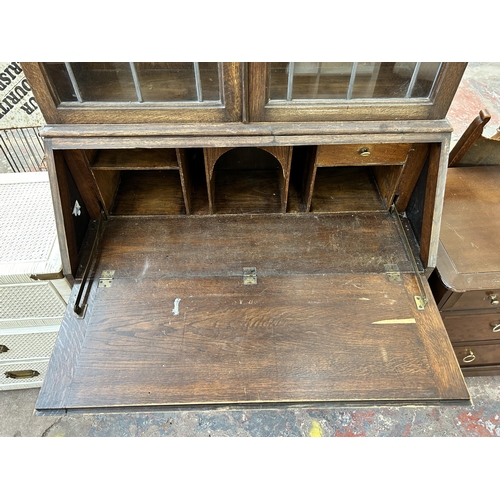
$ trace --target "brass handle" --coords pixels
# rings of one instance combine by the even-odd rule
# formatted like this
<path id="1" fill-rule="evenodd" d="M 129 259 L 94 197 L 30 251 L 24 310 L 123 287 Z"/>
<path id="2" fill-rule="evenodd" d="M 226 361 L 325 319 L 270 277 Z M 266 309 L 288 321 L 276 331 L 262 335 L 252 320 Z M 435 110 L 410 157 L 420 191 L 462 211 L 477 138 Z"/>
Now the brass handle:
<path id="1" fill-rule="evenodd" d="M 0 345 L 0 353 L 3 353 L 9 351 L 9 348 L 8 347 L 4 345 Z"/>
<path id="2" fill-rule="evenodd" d="M 490 325 L 492 327 L 492 331 L 496 333 L 500 332 L 500 320 L 495 321 L 497 322 L 491 322 Z"/>
<path id="3" fill-rule="evenodd" d="M 364 147 L 358 151 L 359 156 L 367 157 L 370 156 L 371 153 L 368 148 Z"/>
<path id="4" fill-rule="evenodd" d="M 19 379 L 22 378 L 32 378 L 37 376 L 41 374 L 40 373 L 34 370 L 21 370 L 17 371 L 13 371 L 5 372 L 6 379 L 7 378 Z"/>
<path id="5" fill-rule="evenodd" d="M 476 358 L 473 352 L 469 349 L 469 354 L 468 354 L 463 358 L 463 362 L 466 363 L 472 363 Z"/>
<path id="6" fill-rule="evenodd" d="M 488 297 L 492 305 L 498 305 L 499 303 L 499 301 L 496 294 L 489 294 Z"/>

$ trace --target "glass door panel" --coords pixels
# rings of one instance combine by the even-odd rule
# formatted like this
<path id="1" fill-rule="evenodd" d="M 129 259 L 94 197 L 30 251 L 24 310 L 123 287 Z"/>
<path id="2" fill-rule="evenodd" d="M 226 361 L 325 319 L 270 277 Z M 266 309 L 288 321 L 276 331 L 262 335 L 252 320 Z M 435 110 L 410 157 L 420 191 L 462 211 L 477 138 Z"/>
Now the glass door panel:
<path id="1" fill-rule="evenodd" d="M 217 63 L 142 63 L 46 63 L 46 69 L 61 101 L 96 102 L 187 102 L 220 101 L 219 71 Z"/>
<path id="2" fill-rule="evenodd" d="M 242 63 L 192 62 L 129 62 L 41 63 L 53 95 L 57 111 L 62 117 L 61 122 L 68 122 L 74 119 L 76 123 L 135 123 L 151 121 L 182 122 L 194 122 L 240 121 L 242 114 Z M 111 114 L 111 110 L 120 112 Z"/>
<path id="3" fill-rule="evenodd" d="M 453 84 L 459 83 L 465 65 L 461 63 L 409 62 L 275 62 L 271 63 L 249 63 L 251 121 L 300 121 L 390 119 L 423 119 L 432 117 L 433 107 L 440 92 L 446 94 L 440 84 L 448 71 L 452 73 Z M 437 112 L 442 115 L 442 108 L 450 104 L 443 103 Z M 260 82 L 265 82 L 265 90 L 259 89 Z"/>
<path id="4" fill-rule="evenodd" d="M 62 71 L 61 64 L 48 65 L 48 70 L 58 67 L 57 78 L 52 80 L 61 99 L 61 94 L 70 101 L 87 102 L 95 101 L 100 102 L 127 102 L 137 100 L 131 69 L 129 63 L 74 63 L 63 63 L 64 71 Z M 68 81 L 70 85 L 70 94 L 68 94 Z M 64 83 L 61 91 L 59 82 Z"/>
<path id="5" fill-rule="evenodd" d="M 439 69 L 439 63 L 422 63 L 338 62 L 295 62 L 293 63 L 270 63 L 269 92 L 270 101 L 278 101 L 313 100 L 317 99 L 328 100 L 374 99 L 403 99 L 428 97 Z"/>

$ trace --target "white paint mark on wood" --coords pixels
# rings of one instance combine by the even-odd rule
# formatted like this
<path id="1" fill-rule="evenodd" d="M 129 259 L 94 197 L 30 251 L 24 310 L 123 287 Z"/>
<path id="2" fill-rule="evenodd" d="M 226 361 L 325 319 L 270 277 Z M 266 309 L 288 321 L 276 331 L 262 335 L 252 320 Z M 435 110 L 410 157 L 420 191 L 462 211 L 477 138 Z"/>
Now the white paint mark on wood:
<path id="1" fill-rule="evenodd" d="M 372 323 L 373 324 L 415 324 L 416 322 L 415 318 L 408 318 L 404 319 L 390 319 L 377 321 Z"/>
<path id="2" fill-rule="evenodd" d="M 174 315 L 179 315 L 179 304 L 181 300 L 180 298 L 176 298 L 174 301 L 174 307 L 172 311 Z"/>
<path id="3" fill-rule="evenodd" d="M 381 350 L 382 355 L 383 359 L 383 360 L 386 364 L 388 362 L 388 358 L 387 353 L 385 349 L 385 348 L 382 347 Z"/>

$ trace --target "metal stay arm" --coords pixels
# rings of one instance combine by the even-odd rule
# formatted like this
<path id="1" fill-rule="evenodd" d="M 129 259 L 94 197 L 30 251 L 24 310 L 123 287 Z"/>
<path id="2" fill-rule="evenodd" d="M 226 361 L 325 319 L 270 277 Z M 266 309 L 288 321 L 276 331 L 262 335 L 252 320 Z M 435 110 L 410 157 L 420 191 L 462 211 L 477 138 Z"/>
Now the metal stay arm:
<path id="1" fill-rule="evenodd" d="M 80 305 L 87 280 L 94 262 L 96 253 L 99 246 L 101 234 L 102 224 L 103 219 L 105 219 L 105 214 L 103 210 L 101 210 L 101 215 L 99 219 L 97 228 L 96 233 L 89 257 L 81 280 L 80 287 L 78 294 L 75 301 L 74 310 L 75 314 L 80 318 L 84 317 L 87 306 L 86 302 Z"/>

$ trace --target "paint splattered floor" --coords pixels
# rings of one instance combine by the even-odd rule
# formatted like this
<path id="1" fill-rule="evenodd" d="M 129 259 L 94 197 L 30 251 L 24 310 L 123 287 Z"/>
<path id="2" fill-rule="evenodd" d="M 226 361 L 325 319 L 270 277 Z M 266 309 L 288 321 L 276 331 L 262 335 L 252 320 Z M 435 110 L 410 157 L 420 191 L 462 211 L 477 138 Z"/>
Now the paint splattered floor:
<path id="1" fill-rule="evenodd" d="M 474 404 L 467 406 L 420 407 L 326 408 L 245 410 L 233 411 L 193 411 L 81 415 L 72 415 L 61 417 L 40 417 L 32 415 L 38 389 L 0 392 L 0 436 L 113 436 L 117 437 L 134 436 L 186 436 L 215 437 L 220 436 L 299 437 L 362 436 L 366 437 L 401 436 L 425 437 L 436 436 L 456 436 L 493 437 L 500 436 L 500 376 L 488 377 L 466 378 Z"/>

